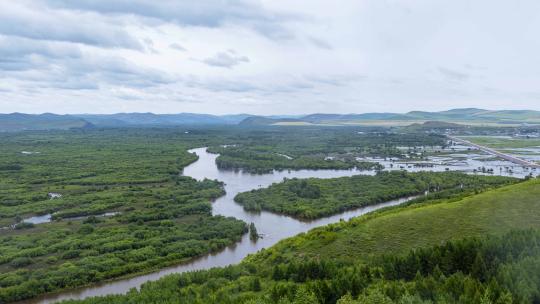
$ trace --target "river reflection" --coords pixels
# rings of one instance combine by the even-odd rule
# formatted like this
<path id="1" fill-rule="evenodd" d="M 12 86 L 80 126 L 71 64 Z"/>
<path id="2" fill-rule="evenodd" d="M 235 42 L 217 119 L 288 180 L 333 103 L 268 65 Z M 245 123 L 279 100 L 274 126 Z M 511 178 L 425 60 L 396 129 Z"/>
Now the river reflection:
<path id="1" fill-rule="evenodd" d="M 250 240 L 248 234 L 244 235 L 241 241 L 217 253 L 211 254 L 195 259 L 188 263 L 162 269 L 156 272 L 131 278 L 102 283 L 87 287 L 61 293 L 45 295 L 23 303 L 52 303 L 68 299 L 81 299 L 94 296 L 125 293 L 132 288 L 139 288 L 144 282 L 156 280 L 168 274 L 219 267 L 238 263 L 246 256 L 273 245 L 281 240 L 326 224 L 337 222 L 341 219 L 347 220 L 381 208 L 400 204 L 412 198 L 405 198 L 349 211 L 313 221 L 301 221 L 285 216 L 263 211 L 256 213 L 246 211 L 233 200 L 237 193 L 268 186 L 285 178 L 307 178 L 311 177 L 324 178 L 330 178 L 365 174 L 374 175 L 373 171 L 343 170 L 310 170 L 288 171 L 275 171 L 269 174 L 258 175 L 241 172 L 219 170 L 215 164 L 216 154 L 207 153 L 205 148 L 189 150 L 199 156 L 199 160 L 183 169 L 183 174 L 199 180 L 206 179 L 216 179 L 225 183 L 226 195 L 219 198 L 213 203 L 213 214 L 234 217 L 247 223 L 254 222 L 259 233 L 264 236 L 256 242 Z M 446 170 L 439 167 L 407 170 L 411 171 L 428 170 Z M 467 166 L 468 171 L 475 167 Z"/>

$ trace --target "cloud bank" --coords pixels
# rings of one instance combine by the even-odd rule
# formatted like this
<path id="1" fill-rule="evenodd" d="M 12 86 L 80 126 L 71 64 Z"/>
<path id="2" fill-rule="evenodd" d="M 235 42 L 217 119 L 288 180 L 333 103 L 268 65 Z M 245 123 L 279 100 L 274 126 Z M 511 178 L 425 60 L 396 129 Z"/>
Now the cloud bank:
<path id="1" fill-rule="evenodd" d="M 321 0 L 278 1 L 206 0 L 201 1 L 99 0 L 24 0 L 0 2 L 0 112 L 112 113 L 117 112 L 144 112 L 173 113 L 180 112 L 280 114 L 296 114 L 318 112 L 404 112 L 410 110 L 439 110 L 457 107 L 512 108 L 540 109 L 539 95 L 540 43 L 535 37 L 540 30 L 540 2 L 531 0 L 517 2 L 480 0 L 472 2 L 463 0 L 445 2 L 400 0 L 392 1 L 367 0 L 330 2 Z"/>

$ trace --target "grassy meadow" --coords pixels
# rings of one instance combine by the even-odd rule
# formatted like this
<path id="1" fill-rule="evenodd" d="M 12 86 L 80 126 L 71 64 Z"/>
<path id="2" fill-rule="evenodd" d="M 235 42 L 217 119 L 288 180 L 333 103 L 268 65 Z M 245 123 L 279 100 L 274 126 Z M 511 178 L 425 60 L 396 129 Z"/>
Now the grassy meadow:
<path id="1" fill-rule="evenodd" d="M 540 147 L 540 139 L 536 138 L 512 138 L 508 137 L 486 136 L 464 136 L 463 139 L 470 141 L 477 144 L 486 146 L 491 148 L 500 149 L 517 148 L 521 148 Z"/>
<path id="2" fill-rule="evenodd" d="M 389 253 L 402 253 L 411 249 L 441 244 L 450 240 L 492 234 L 500 234 L 516 229 L 540 228 L 540 180 L 535 179 L 515 185 L 507 186 L 468 197 L 456 199 L 445 199 L 384 210 L 343 222 L 315 229 L 305 234 L 282 241 L 265 253 L 254 257 L 272 260 L 297 257 L 317 257 L 349 260 L 366 259 L 371 256 Z"/>

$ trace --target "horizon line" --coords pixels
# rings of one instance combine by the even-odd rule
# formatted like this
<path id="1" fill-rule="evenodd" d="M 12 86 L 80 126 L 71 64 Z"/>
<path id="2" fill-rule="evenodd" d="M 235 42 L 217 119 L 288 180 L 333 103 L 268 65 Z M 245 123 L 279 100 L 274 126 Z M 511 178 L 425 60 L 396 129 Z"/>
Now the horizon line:
<path id="1" fill-rule="evenodd" d="M 531 111 L 540 112 L 540 110 L 528 109 L 501 109 L 497 110 L 481 108 L 468 107 L 466 108 L 451 108 L 444 110 L 431 111 L 415 110 L 411 110 L 407 112 L 350 112 L 346 113 L 332 112 L 317 112 L 298 114 L 263 114 L 241 113 L 215 114 L 200 112 L 173 112 L 167 113 L 145 112 L 123 112 L 101 113 L 60 113 L 48 112 L 34 113 L 20 112 L 0 113 L 0 115 L 11 115 L 15 114 L 34 115 L 43 115 L 47 114 L 58 115 L 106 115 L 129 114 L 141 114 L 164 115 L 170 115 L 191 114 L 200 115 L 223 116 L 245 115 L 266 117 L 271 116 L 304 116 L 321 114 L 332 115 L 351 115 L 374 114 L 407 114 L 413 112 L 419 112 L 432 113 L 445 112 L 455 110 L 467 110 L 472 109 L 490 112 L 505 111 Z"/>

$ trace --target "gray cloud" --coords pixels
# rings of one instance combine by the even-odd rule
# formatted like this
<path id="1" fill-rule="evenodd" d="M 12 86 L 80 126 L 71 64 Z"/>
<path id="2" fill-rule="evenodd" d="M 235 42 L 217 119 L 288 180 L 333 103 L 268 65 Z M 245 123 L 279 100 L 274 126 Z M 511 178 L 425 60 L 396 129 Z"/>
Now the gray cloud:
<path id="1" fill-rule="evenodd" d="M 343 86 L 353 82 L 358 81 L 366 80 L 367 78 L 366 76 L 354 74 L 343 75 L 335 74 L 330 75 L 326 74 L 314 74 L 312 75 L 306 75 L 304 78 L 308 81 L 321 85 L 321 84 L 325 85 L 336 86 Z"/>
<path id="2" fill-rule="evenodd" d="M 14 2 L 0 2 L 0 34 L 40 40 L 60 41 L 65 42 L 78 43 L 103 47 L 113 47 L 137 49 L 142 49 L 142 45 L 126 31 L 115 24 L 107 20 L 103 20 L 99 15 L 78 13 L 74 12 L 68 13 L 37 6 L 25 6 L 20 3 Z"/>
<path id="3" fill-rule="evenodd" d="M 177 80 L 173 77 L 165 73 L 158 70 L 140 67 L 120 57 L 90 57 L 83 60 L 78 60 L 70 62 L 66 65 L 67 75 L 86 78 L 90 82 L 96 82 L 103 85 L 118 85 L 139 88 L 149 87 L 172 83 Z"/>
<path id="4" fill-rule="evenodd" d="M 472 64 L 466 64 L 463 66 L 467 69 L 477 71 L 484 71 L 488 69 L 487 67 L 474 65 Z"/>
<path id="5" fill-rule="evenodd" d="M 328 50 L 332 50 L 333 49 L 331 45 L 327 42 L 321 39 L 320 39 L 313 37 L 309 37 L 309 39 L 308 40 L 314 45 L 322 49 Z"/>
<path id="6" fill-rule="evenodd" d="M 180 51 L 186 51 L 188 50 L 179 44 L 177 43 L 173 43 L 169 45 L 170 48 Z"/>
<path id="7" fill-rule="evenodd" d="M 213 91 L 220 92 L 224 91 L 240 93 L 257 91 L 261 91 L 261 88 L 251 83 L 243 81 L 216 80 L 214 80 L 204 84 L 205 88 Z"/>
<path id="8" fill-rule="evenodd" d="M 89 82 L 85 79 L 76 80 L 72 79 L 60 78 L 60 79 L 51 81 L 53 82 L 37 84 L 36 87 L 45 88 L 53 88 L 65 90 L 72 90 L 76 91 L 87 90 L 98 90 L 100 86 L 96 83 Z"/>
<path id="9" fill-rule="evenodd" d="M 12 57 L 22 57 L 33 54 L 56 58 L 74 58 L 83 56 L 80 50 L 77 46 L 67 44 L 44 41 L 38 41 L 24 38 L 1 36 L 0 34 L 0 52 L 1 58 Z"/>
<path id="10" fill-rule="evenodd" d="M 189 77 L 185 77 L 182 81 L 185 86 L 192 88 L 198 88 L 215 92 L 226 92 L 241 93 L 250 92 L 261 91 L 261 88 L 252 82 L 243 80 L 232 80 L 221 78 L 203 78 L 191 75 Z"/>
<path id="11" fill-rule="evenodd" d="M 40 2 L 53 7 L 98 12 L 104 14 L 112 14 L 133 15 L 160 20 L 184 26 L 194 26 L 214 28 L 229 24 L 238 24 L 249 28 L 269 38 L 276 39 L 285 39 L 290 38 L 294 35 L 282 25 L 283 21 L 296 19 L 299 17 L 288 14 L 275 13 L 266 9 L 256 2 L 252 1 L 236 0 L 177 1 L 127 0 L 110 1 L 106 0 L 81 0 L 77 1 L 63 0 L 41 0 Z"/>
<path id="12" fill-rule="evenodd" d="M 469 79 L 470 78 L 470 74 L 461 72 L 443 67 L 438 67 L 437 70 L 447 79 L 453 81 L 465 81 Z"/>
<path id="13" fill-rule="evenodd" d="M 169 76 L 165 73 L 157 70 L 140 67 L 120 57 L 112 56 L 84 55 L 77 46 L 67 43 L 44 41 L 13 37 L 0 37 L 0 69 L 4 78 L 12 78 L 29 82 L 33 86 L 39 88 L 52 87 L 62 89 L 98 89 L 100 85 L 118 85 L 130 87 L 148 87 L 171 83 L 175 81 L 174 77 Z"/>
<path id="14" fill-rule="evenodd" d="M 38 41 L 24 38 L 0 36 L 0 70 L 9 71 L 22 71 L 35 69 L 37 67 L 49 67 L 52 61 L 65 60 L 70 60 L 74 58 L 80 58 L 82 54 L 77 46 L 67 45 L 64 43 L 58 43 L 46 41 Z"/>
<path id="15" fill-rule="evenodd" d="M 316 89 L 316 85 L 303 79 L 298 79 L 295 77 L 285 77 L 278 79 L 272 83 L 261 83 L 261 79 L 241 79 L 233 80 L 221 77 L 204 78 L 192 76 L 188 77 L 185 77 L 182 81 L 184 85 L 193 88 L 201 88 L 208 91 L 217 92 L 244 93 L 253 93 L 262 94 L 266 96 L 282 93 L 292 93 Z"/>
<path id="16" fill-rule="evenodd" d="M 146 51 L 149 53 L 154 54 L 159 54 L 159 51 L 154 47 L 154 43 L 152 39 L 148 38 L 141 39 L 144 43 L 146 47 Z"/>
<path id="17" fill-rule="evenodd" d="M 239 55 L 233 50 L 229 50 L 225 52 L 219 52 L 212 56 L 201 61 L 210 66 L 220 67 L 227 68 L 231 68 L 242 63 L 246 63 L 250 61 L 248 57 Z"/>

